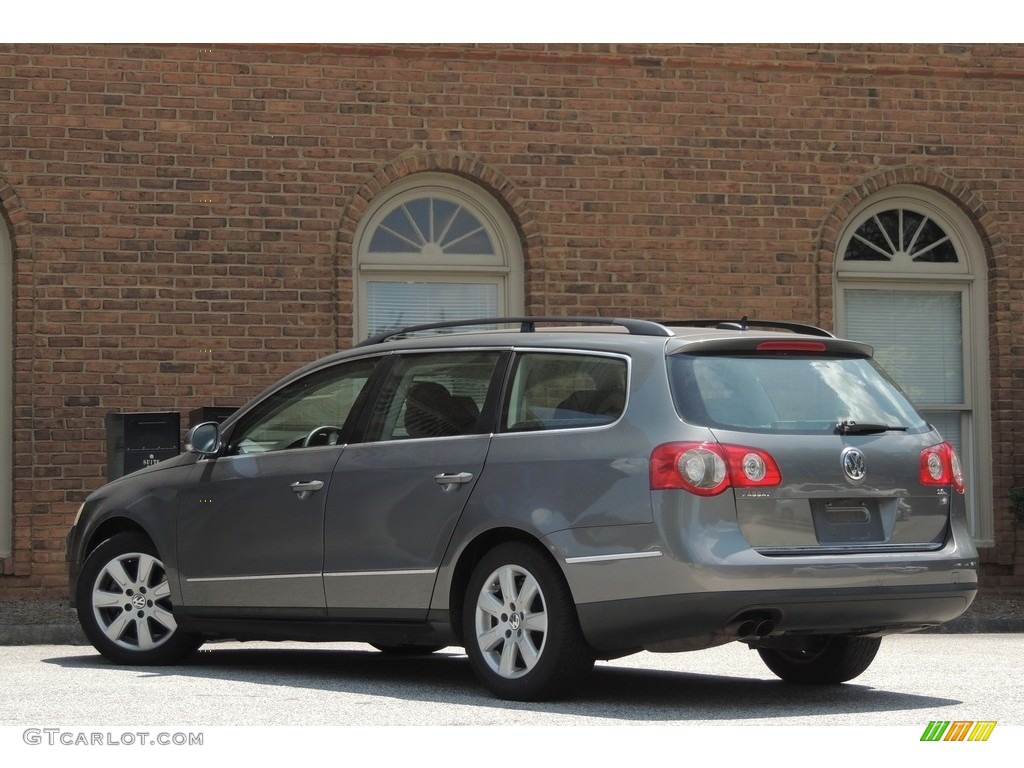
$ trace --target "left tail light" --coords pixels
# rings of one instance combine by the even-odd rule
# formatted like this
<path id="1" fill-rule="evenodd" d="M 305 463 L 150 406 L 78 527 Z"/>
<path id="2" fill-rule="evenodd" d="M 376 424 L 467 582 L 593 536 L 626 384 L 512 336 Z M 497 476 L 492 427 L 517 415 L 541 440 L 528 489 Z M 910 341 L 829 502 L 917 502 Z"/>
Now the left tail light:
<path id="1" fill-rule="evenodd" d="M 781 473 L 774 459 L 767 452 L 750 447 L 712 442 L 675 442 L 658 445 L 650 456 L 650 484 L 652 490 L 681 489 L 700 496 L 714 496 L 730 488 L 772 487 L 781 484 Z"/>

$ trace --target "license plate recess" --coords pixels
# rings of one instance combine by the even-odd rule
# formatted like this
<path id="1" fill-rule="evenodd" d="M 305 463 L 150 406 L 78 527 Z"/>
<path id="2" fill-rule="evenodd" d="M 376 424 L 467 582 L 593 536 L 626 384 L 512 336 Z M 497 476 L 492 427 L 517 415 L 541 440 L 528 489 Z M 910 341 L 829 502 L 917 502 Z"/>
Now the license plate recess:
<path id="1" fill-rule="evenodd" d="M 880 543 L 884 542 L 884 531 L 877 501 L 866 499 L 831 499 L 812 501 L 811 508 L 816 536 L 820 544 L 843 544 Z"/>

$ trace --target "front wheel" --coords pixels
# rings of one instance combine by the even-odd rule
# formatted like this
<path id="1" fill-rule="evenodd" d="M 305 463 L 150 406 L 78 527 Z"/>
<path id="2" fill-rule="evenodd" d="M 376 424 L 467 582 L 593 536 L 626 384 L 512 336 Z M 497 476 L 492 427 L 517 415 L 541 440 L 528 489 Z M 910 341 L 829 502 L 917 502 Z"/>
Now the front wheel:
<path id="1" fill-rule="evenodd" d="M 526 544 L 513 542 L 498 546 L 483 557 L 470 577 L 463 614 L 463 630 L 468 658 L 476 675 L 491 692 L 503 699 L 530 701 L 550 699 L 567 693 L 585 678 L 593 666 L 594 658 L 583 637 L 569 588 L 557 568 L 545 554 Z"/>
<path id="2" fill-rule="evenodd" d="M 799 684 L 839 684 L 857 677 L 870 666 L 880 646 L 881 638 L 846 636 L 815 636 L 807 639 L 803 647 L 791 649 L 771 648 L 757 648 L 758 654 L 769 669 L 784 681 Z"/>
<path id="3" fill-rule="evenodd" d="M 83 565 L 77 588 L 77 612 L 84 632 L 95 648 L 106 657 L 119 664 L 138 665 L 157 665 L 173 663 L 195 651 L 201 643 L 201 637 L 180 631 L 173 616 L 167 573 L 152 544 L 147 537 L 138 533 L 126 532 L 112 536 L 89 554 Z"/>

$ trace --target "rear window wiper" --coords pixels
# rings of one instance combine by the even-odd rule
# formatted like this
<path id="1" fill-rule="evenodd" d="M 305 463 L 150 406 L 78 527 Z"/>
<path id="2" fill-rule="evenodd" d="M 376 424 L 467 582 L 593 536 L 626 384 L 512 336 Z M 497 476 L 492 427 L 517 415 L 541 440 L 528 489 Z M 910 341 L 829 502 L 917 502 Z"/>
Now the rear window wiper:
<path id="1" fill-rule="evenodd" d="M 871 434 L 878 434 L 889 431 L 895 431 L 906 432 L 908 428 L 903 426 L 864 422 L 864 423 L 857 422 L 851 419 L 848 419 L 837 422 L 835 429 L 835 434 L 856 434 L 860 435 Z"/>

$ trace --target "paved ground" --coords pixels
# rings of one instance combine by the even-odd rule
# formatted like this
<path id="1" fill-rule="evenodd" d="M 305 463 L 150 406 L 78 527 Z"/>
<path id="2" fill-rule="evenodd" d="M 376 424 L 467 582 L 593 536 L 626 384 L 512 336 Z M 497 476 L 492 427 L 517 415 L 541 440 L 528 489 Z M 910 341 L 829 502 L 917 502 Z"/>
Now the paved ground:
<path id="1" fill-rule="evenodd" d="M 755 761 L 760 765 L 923 766 L 930 768 L 1019 764 L 1024 738 L 1024 705 L 1017 668 L 1024 653 L 1024 633 L 902 635 L 884 639 L 877 661 L 860 677 L 842 686 L 792 686 L 775 679 L 755 654 L 737 643 L 692 653 L 638 655 L 598 664 L 593 677 L 570 700 L 540 703 L 505 702 L 492 698 L 478 685 L 461 650 L 450 648 L 428 657 L 393 658 L 356 644 L 217 643 L 175 667 L 117 667 L 88 648 L 65 645 L 0 646 L 4 704 L 0 709 L 0 752 L 8 765 L 274 765 L 323 756 L 347 766 L 376 761 L 384 765 L 449 768 L 456 762 L 489 761 L 616 768 L 640 762 Z M 923 743 L 935 723 L 969 723 L 991 729 L 985 742 Z"/>
<path id="2" fill-rule="evenodd" d="M 85 723 L 99 726 L 218 725 L 284 726 L 381 725 L 537 726 L 542 725 L 684 725 L 899 726 L 911 728 L 910 739 L 916 743 L 929 720 L 999 721 L 999 729 L 1024 723 L 1024 706 L 1016 666 L 1024 650 L 1024 635 L 1007 633 L 961 635 L 900 635 L 886 638 L 874 663 L 864 674 L 843 686 L 797 686 L 780 682 L 751 650 L 738 643 L 687 653 L 663 654 L 641 653 L 597 665 L 593 676 L 566 700 L 539 704 L 495 700 L 477 682 L 461 649 L 449 648 L 430 656 L 394 658 L 357 643 L 214 643 L 178 665 L 162 667 L 115 666 L 89 648 L 62 645 L 0 646 L 5 693 L 0 726 L 27 724 L 66 726 Z M 498 761 L 524 759 L 512 746 L 513 758 L 494 756 Z"/>
<path id="3" fill-rule="evenodd" d="M 738 643 L 691 653 L 641 654 L 598 664 L 593 677 L 571 701 L 531 704 L 496 701 L 477 684 L 461 649 L 450 648 L 428 657 L 394 659 L 360 644 L 212 643 L 180 666 L 136 668 L 112 665 L 83 643 L 67 603 L 0 605 L 0 669 L 4 670 L 5 707 L 0 708 L 0 749 L 12 765 L 27 760 L 88 760 L 104 747 L 83 747 L 73 754 L 62 744 L 113 743 L 98 759 L 201 760 L 203 764 L 238 762 L 239 756 L 256 758 L 257 765 L 294 762 L 297 747 L 307 754 L 329 753 L 343 743 L 348 756 L 381 753 L 381 725 L 415 727 L 386 740 L 391 762 L 434 768 L 451 766 L 452 745 L 469 755 L 537 754 L 598 768 L 616 768 L 643 755 L 726 754 L 724 744 L 772 766 L 782 754 L 788 763 L 815 763 L 824 754 L 839 765 L 872 764 L 963 766 L 965 758 L 1014 764 L 1024 747 L 1024 709 L 1018 667 L 1024 652 L 1024 599 L 987 595 L 947 629 L 968 634 L 925 633 L 887 637 L 874 664 L 862 676 L 844 686 L 808 687 L 787 685 L 776 679 L 753 653 Z M 933 721 L 996 722 L 991 739 L 983 744 L 927 744 L 920 740 Z M 157 737 L 203 737 L 200 746 L 161 747 Z M 589 725 L 586 731 L 547 727 Z M 136 746 L 125 748 L 124 730 Z M 326 726 L 358 726 L 340 731 Z"/>
<path id="4" fill-rule="evenodd" d="M 83 645 L 87 642 L 78 625 L 77 617 L 66 600 L 0 600 L 0 645 L 60 644 Z M 963 616 L 933 631 L 940 633 L 987 633 L 1024 632 L 1024 590 L 1017 592 L 983 592 Z"/>

